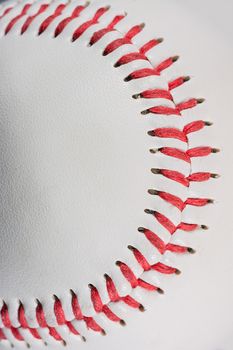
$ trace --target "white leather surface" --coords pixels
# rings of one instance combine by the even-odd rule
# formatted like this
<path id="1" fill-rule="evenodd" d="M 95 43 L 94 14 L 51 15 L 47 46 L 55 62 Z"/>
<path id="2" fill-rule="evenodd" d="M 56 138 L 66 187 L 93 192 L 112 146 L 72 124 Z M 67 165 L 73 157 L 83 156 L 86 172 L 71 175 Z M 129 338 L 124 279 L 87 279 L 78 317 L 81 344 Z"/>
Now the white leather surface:
<path id="1" fill-rule="evenodd" d="M 127 84 L 122 80 L 135 68 L 135 64 L 121 69 L 113 69 L 114 55 L 103 58 L 100 54 L 103 41 L 90 48 L 85 47 L 85 36 L 73 44 L 61 37 L 55 40 L 46 37 L 36 38 L 31 31 L 18 39 L 17 29 L 1 40 L 0 70 L 1 82 L 0 90 L 1 100 L 1 258 L 0 287 L 1 297 L 14 307 L 19 299 L 31 308 L 36 297 L 41 300 L 50 313 L 53 293 L 63 300 L 67 300 L 70 287 L 79 292 L 84 310 L 89 314 L 94 313 L 89 302 L 87 285 L 91 282 L 101 289 L 103 273 L 114 273 L 123 292 L 127 295 L 129 288 L 114 265 L 115 260 L 127 260 L 138 275 L 141 273 L 127 249 L 129 243 L 145 247 L 137 233 L 137 226 L 155 225 L 151 218 L 144 215 L 143 210 L 154 205 L 153 199 L 147 197 L 146 190 L 154 185 L 154 178 L 149 171 L 155 158 L 146 151 L 151 147 L 151 141 L 145 133 L 155 122 L 140 116 L 143 102 L 132 100 L 131 95 L 138 91 L 138 82 Z M 194 234 L 191 238 L 176 236 L 197 249 L 197 255 L 175 258 L 175 263 L 183 272 L 182 276 L 173 278 L 165 277 L 159 281 L 167 293 L 163 297 L 140 296 L 148 311 L 143 314 L 126 309 L 123 313 L 128 325 L 124 329 L 106 322 L 107 338 L 88 333 L 88 342 L 77 344 L 84 349 L 116 349 L 121 348 L 174 350 L 191 349 L 231 349 L 233 344 L 232 333 L 232 315 L 231 250 L 232 246 L 231 193 L 231 179 L 232 159 L 231 150 L 230 85 L 232 72 L 230 66 L 232 52 L 228 46 L 228 40 L 204 18 L 178 3 L 174 4 L 148 1 L 147 6 L 138 1 L 129 1 L 122 3 L 122 8 L 130 13 L 133 23 L 146 22 L 145 38 L 165 36 L 164 49 L 157 55 L 178 54 L 183 58 L 176 65 L 177 72 L 194 76 L 190 83 L 177 91 L 176 102 L 188 97 L 206 97 L 208 102 L 197 109 L 201 119 L 214 121 L 214 127 L 190 140 L 194 148 L 202 143 L 222 148 L 222 153 L 214 158 L 194 163 L 194 170 L 206 169 L 223 174 L 220 180 L 192 188 L 193 193 L 215 198 L 216 204 L 210 208 L 187 213 L 187 221 L 191 216 L 198 217 L 198 222 L 207 224 L 211 229 L 207 232 Z M 162 79 L 156 78 L 155 85 L 165 86 L 167 72 Z M 67 343 L 70 350 L 77 347 L 73 342 L 68 335 Z M 148 251 L 148 255 L 152 262 L 159 259 Z M 165 231 L 159 230 L 164 240 L 168 240 Z M 51 343 L 49 339 L 50 349 L 62 347 Z M 171 217 L 176 221 L 177 212 L 171 212 Z M 194 116 L 187 112 L 187 118 L 191 120 Z M 56 321 L 50 318 L 51 325 Z M 175 257 L 169 256 L 171 262 Z M 140 35 L 137 40 L 143 40 Z M 21 348 L 22 343 L 15 348 Z"/>

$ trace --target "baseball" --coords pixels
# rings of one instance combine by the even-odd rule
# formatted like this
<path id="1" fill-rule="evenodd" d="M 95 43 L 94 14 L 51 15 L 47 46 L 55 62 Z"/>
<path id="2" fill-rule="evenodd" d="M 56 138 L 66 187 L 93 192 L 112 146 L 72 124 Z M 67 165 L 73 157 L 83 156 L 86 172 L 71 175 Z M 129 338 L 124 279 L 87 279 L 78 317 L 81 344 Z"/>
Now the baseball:
<path id="1" fill-rule="evenodd" d="M 178 0 L 90 0 L 6 0 L 0 3 L 0 260 L 0 349 L 103 350 L 133 349 L 138 350 L 232 350 L 233 345 L 232 216 L 232 81 L 233 77 L 230 17 L 233 7 L 229 0 L 224 5 Z"/>

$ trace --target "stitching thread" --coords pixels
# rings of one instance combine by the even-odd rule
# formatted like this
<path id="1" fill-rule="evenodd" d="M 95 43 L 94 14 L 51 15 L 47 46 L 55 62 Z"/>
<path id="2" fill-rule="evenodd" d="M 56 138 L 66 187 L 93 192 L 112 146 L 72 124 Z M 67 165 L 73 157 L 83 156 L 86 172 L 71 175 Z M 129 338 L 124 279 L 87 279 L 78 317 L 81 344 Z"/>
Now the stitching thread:
<path id="1" fill-rule="evenodd" d="M 206 172 L 191 173 L 192 157 L 205 157 L 220 150 L 206 146 L 189 148 L 189 135 L 213 124 L 207 121 L 197 120 L 186 125 L 183 129 L 163 127 L 148 131 L 148 135 L 152 137 L 175 139 L 185 143 L 187 147 L 186 151 L 171 147 L 164 147 L 150 150 L 152 154 L 159 153 L 166 157 L 172 157 L 190 164 L 190 174 L 186 176 L 179 172 L 167 169 L 152 168 L 151 172 L 155 175 L 163 176 L 188 188 L 191 182 L 200 182 L 207 181 L 211 178 L 218 178 L 217 174 Z M 43 340 L 37 328 L 31 328 L 28 324 L 23 303 L 19 303 L 18 314 L 19 328 L 14 328 L 11 322 L 8 308 L 5 302 L 1 308 L 0 313 L 4 328 L 0 328 L 0 340 L 8 340 L 5 329 L 9 329 L 16 340 L 25 341 L 20 329 L 27 329 L 36 340 Z M 178 209 L 182 213 L 186 206 L 203 206 L 213 203 L 213 199 L 205 198 L 188 198 L 184 200 L 172 194 L 154 189 L 149 189 L 147 194 L 159 197 Z M 179 254 L 195 252 L 192 248 L 165 242 L 155 233 L 144 227 L 137 228 L 162 256 L 168 251 Z M 182 117 L 182 111 L 193 108 L 205 100 L 193 98 L 170 107 L 162 106 L 152 107 L 141 112 L 145 117 L 151 114 L 178 117 Z M 173 102 L 172 91 L 191 79 L 187 76 L 182 76 L 168 83 L 168 90 L 155 89 L 143 91 L 132 96 L 135 99 L 166 99 Z M 206 230 L 208 226 L 181 222 L 177 226 L 166 216 L 152 209 L 145 209 L 145 213 L 153 216 L 172 236 L 178 229 L 190 233 L 198 229 Z M 129 245 L 128 248 L 144 271 L 156 271 L 162 274 L 180 274 L 179 270 L 174 267 L 166 265 L 161 262 L 151 265 L 137 247 Z M 102 313 L 110 320 L 125 326 L 125 321 L 113 312 L 108 304 L 104 304 L 96 287 L 91 284 L 89 285 L 92 304 L 96 313 Z M 122 261 L 115 262 L 125 279 L 130 283 L 132 289 L 139 287 L 153 292 L 164 293 L 161 288 L 136 277 L 132 270 Z M 35 18 L 47 10 L 49 5 L 43 3 L 34 15 L 25 16 L 32 5 L 27 3 L 20 13 L 9 22 L 4 30 L 6 36 L 23 16 L 27 17 L 21 28 L 21 36 L 27 31 Z M 159 75 L 166 69 L 173 65 L 180 57 L 174 56 L 165 60 L 155 67 L 140 69 L 132 72 L 125 78 L 125 82 L 150 76 Z M 110 302 L 115 303 L 120 301 L 133 308 L 144 311 L 143 305 L 129 295 L 121 297 L 110 275 L 105 274 L 106 287 Z M 136 52 L 124 55 L 114 64 L 116 68 L 136 60 L 142 60 L 149 61 L 146 55 L 149 50 L 162 43 L 163 39 L 157 38 L 146 43 Z M 87 328 L 105 335 L 104 329 L 97 323 L 93 317 L 88 317 L 83 314 L 78 301 L 78 297 L 71 289 L 71 304 L 75 320 L 84 321 Z M 143 30 L 144 24 L 131 27 L 124 36 L 109 43 L 103 50 L 103 55 L 106 56 L 122 46 L 128 44 L 132 44 L 133 38 Z M 66 319 L 61 300 L 54 295 L 54 313 L 58 326 L 66 326 L 73 335 L 82 336 L 72 323 Z M 36 317 L 39 327 L 47 328 L 51 337 L 65 345 L 67 344 L 56 328 L 48 325 L 42 304 L 37 300 Z M 74 31 L 71 40 L 75 41 L 89 28 L 93 25 L 99 23 L 100 18 L 108 11 L 109 7 L 100 7 L 92 18 L 81 25 Z M 90 39 L 89 45 L 91 46 L 98 42 L 105 34 L 115 30 L 115 27 L 126 15 L 119 15 L 114 17 L 107 27 L 95 32 Z M 88 5 L 75 7 L 71 15 L 62 20 L 56 27 L 54 33 L 55 38 L 60 35 L 68 24 L 74 19 L 80 16 Z M 62 4 L 57 6 L 53 14 L 47 17 L 41 24 L 38 30 L 38 36 L 46 31 L 55 18 L 61 15 L 66 6 Z M 4 17 L 11 11 L 12 6 L 5 10 L 0 18 Z"/>

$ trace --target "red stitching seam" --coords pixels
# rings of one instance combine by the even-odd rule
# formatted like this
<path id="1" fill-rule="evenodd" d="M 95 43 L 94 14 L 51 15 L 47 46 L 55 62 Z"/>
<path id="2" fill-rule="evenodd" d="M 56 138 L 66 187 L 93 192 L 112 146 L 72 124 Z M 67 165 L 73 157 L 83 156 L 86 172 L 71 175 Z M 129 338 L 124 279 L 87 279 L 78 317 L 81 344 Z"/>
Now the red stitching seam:
<path id="1" fill-rule="evenodd" d="M 0 340 L 7 340 L 5 329 L 9 329 L 16 340 L 25 341 L 20 329 L 27 329 L 35 339 L 41 340 L 42 338 L 37 329 L 30 327 L 27 321 L 23 304 L 19 303 L 18 314 L 19 328 L 12 327 L 8 307 L 4 302 L 0 313 L 4 328 L 0 328 Z M 177 139 L 189 145 L 188 137 L 190 133 L 197 132 L 212 124 L 200 120 L 187 124 L 182 130 L 175 128 L 159 128 L 149 131 L 148 136 L 171 139 Z M 204 157 L 219 150 L 208 147 L 198 147 L 185 151 L 170 147 L 164 147 L 157 149 L 151 149 L 152 153 L 159 152 L 165 156 L 176 158 L 191 164 L 193 157 Z M 166 177 L 172 181 L 176 181 L 186 187 L 193 181 L 199 182 L 206 181 L 218 175 L 206 172 L 193 173 L 186 177 L 181 173 L 167 169 L 160 169 L 152 168 L 152 173 Z M 188 198 L 184 201 L 175 195 L 153 189 L 148 189 L 149 194 L 158 196 L 182 212 L 186 206 L 205 206 L 213 201 L 207 198 Z M 162 255 L 167 251 L 175 253 L 194 253 L 192 248 L 170 243 L 166 244 L 153 232 L 145 228 L 141 227 L 137 230 L 142 233 L 145 237 Z M 203 99 L 192 98 L 172 107 L 158 106 L 142 111 L 142 115 L 153 114 L 168 115 L 180 117 L 183 110 L 196 107 L 197 104 L 202 103 Z M 190 224 L 181 222 L 176 226 L 170 219 L 158 212 L 147 208 L 145 212 L 153 216 L 172 236 L 178 229 L 187 232 L 191 232 L 199 228 L 208 229 L 205 225 Z M 190 78 L 184 75 L 168 83 L 169 90 L 147 90 L 133 96 L 135 99 L 142 98 L 146 99 L 161 98 L 173 101 L 172 91 L 187 82 Z M 179 274 L 180 270 L 159 262 L 151 266 L 144 255 L 136 248 L 132 246 L 128 246 L 143 271 L 153 270 L 163 274 Z M 95 286 L 89 284 L 92 303 L 96 313 L 103 313 L 109 320 L 125 325 L 124 321 L 113 312 L 108 305 L 103 304 L 99 292 Z M 136 277 L 131 269 L 123 261 L 116 262 L 125 278 L 130 284 L 133 289 L 140 287 L 149 291 L 156 291 L 163 294 L 162 289 Z M 115 303 L 120 301 L 131 307 L 144 311 L 143 306 L 129 295 L 123 297 L 119 294 L 111 277 L 105 274 L 106 286 L 110 302 Z M 159 75 L 166 69 L 176 62 L 179 57 L 175 56 L 165 60 L 155 67 L 137 70 L 126 77 L 125 81 L 143 78 L 148 76 Z M 71 290 L 71 301 L 74 319 L 84 321 L 88 329 L 105 334 L 104 330 L 93 318 L 84 316 L 79 305 L 77 295 Z M 136 52 L 124 55 L 114 65 L 118 67 L 138 59 L 149 61 L 145 53 L 161 43 L 163 39 L 153 39 L 147 43 Z M 107 55 L 125 44 L 131 44 L 134 37 L 143 30 L 143 25 L 138 25 L 133 27 L 121 38 L 109 43 L 103 51 L 103 55 Z M 54 313 L 58 326 L 65 325 L 73 335 L 81 335 L 71 322 L 66 320 L 62 304 L 58 297 L 54 295 Z M 39 327 L 48 329 L 50 336 L 56 340 L 65 343 L 57 329 L 48 325 L 42 305 L 39 300 L 36 309 L 36 316 Z M 101 16 L 108 11 L 108 8 L 99 8 L 92 19 L 85 22 L 76 29 L 71 37 L 74 42 L 89 28 L 100 21 Z M 108 26 L 94 33 L 90 40 L 92 46 L 106 34 L 115 30 L 115 26 L 126 16 L 120 15 L 114 17 Z M 55 29 L 54 37 L 59 36 L 67 25 L 81 14 L 86 6 L 76 6 L 71 15 L 60 22 Z M 56 17 L 60 16 L 66 6 L 62 4 L 57 7 L 54 12 L 42 22 L 38 30 L 38 35 L 42 34 L 50 25 Z M 43 4 L 35 14 L 27 17 L 21 28 L 21 35 L 26 32 L 36 17 L 46 10 L 49 5 Z M 5 30 L 5 36 L 9 33 L 20 19 L 26 15 L 31 5 L 27 3 L 20 13 L 9 22 Z M 6 16 L 12 8 L 7 8 L 0 18 Z"/>

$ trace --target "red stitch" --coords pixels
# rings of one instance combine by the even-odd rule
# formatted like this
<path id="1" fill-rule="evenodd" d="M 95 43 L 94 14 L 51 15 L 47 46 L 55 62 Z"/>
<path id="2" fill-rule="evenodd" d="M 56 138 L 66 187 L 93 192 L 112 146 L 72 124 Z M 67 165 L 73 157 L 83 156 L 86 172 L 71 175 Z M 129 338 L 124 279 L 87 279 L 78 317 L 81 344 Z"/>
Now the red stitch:
<path id="1" fill-rule="evenodd" d="M 138 279 L 138 286 L 149 291 L 160 291 L 161 289 L 141 279 Z"/>
<path id="2" fill-rule="evenodd" d="M 191 163 L 190 157 L 193 157 L 192 152 L 189 152 L 190 150 L 186 152 L 183 151 L 175 148 L 168 147 L 164 147 L 159 149 L 160 152 L 168 156 L 170 156 L 184 161 L 188 163 Z M 195 154 L 199 152 L 194 152 Z"/>
<path id="3" fill-rule="evenodd" d="M 55 10 L 54 14 L 45 19 L 40 26 L 38 31 L 38 35 L 40 35 L 45 31 L 55 18 L 62 14 L 63 10 L 66 6 L 67 5 L 62 4 L 58 6 L 57 7 Z"/>
<path id="4" fill-rule="evenodd" d="M 24 339 L 18 328 L 12 327 L 10 328 L 13 336 L 19 341 L 24 341 Z"/>
<path id="5" fill-rule="evenodd" d="M 141 32 L 145 25 L 143 24 L 139 24 L 141 25 L 136 25 L 129 30 L 125 36 L 126 37 L 130 39 L 131 40 L 138 34 Z"/>
<path id="6" fill-rule="evenodd" d="M 161 191 L 158 191 L 157 193 L 159 197 L 166 201 L 172 205 L 176 207 L 181 211 L 184 209 L 184 202 L 178 197 L 169 193 Z"/>
<path id="7" fill-rule="evenodd" d="M 32 328 L 28 328 L 32 336 L 37 339 L 40 340 L 42 339 L 37 330 L 38 329 Z"/>
<path id="8" fill-rule="evenodd" d="M 170 234 L 174 234 L 175 230 L 176 232 L 176 227 L 167 217 L 160 213 L 156 212 L 154 214 L 155 217 L 161 225 L 165 227 L 170 233 Z"/>
<path id="9" fill-rule="evenodd" d="M 187 232 L 191 232 L 197 229 L 198 227 L 198 225 L 197 224 L 193 224 L 185 223 L 181 222 L 177 227 L 177 230 L 179 230 L 179 229 Z"/>
<path id="10" fill-rule="evenodd" d="M 133 308 L 140 309 L 138 310 L 144 311 L 144 309 L 142 305 L 133 298 L 131 296 L 127 295 L 127 296 L 121 298 L 123 302 L 127 304 L 129 306 Z"/>
<path id="11" fill-rule="evenodd" d="M 62 309 L 62 304 L 60 300 L 57 296 L 54 296 L 55 299 L 54 304 L 54 314 L 55 314 L 58 325 L 64 325 L 66 322 L 66 320 L 63 308 Z"/>
<path id="12" fill-rule="evenodd" d="M 145 209 L 145 212 L 154 216 L 162 226 L 163 226 L 171 233 L 169 234 L 173 234 L 176 230 L 177 229 L 175 225 L 172 223 L 170 219 L 169 219 L 164 215 L 156 211 L 148 209 Z"/>
<path id="13" fill-rule="evenodd" d="M 164 106 L 154 106 L 156 107 L 152 107 L 142 112 L 142 114 L 146 114 L 150 113 L 154 114 L 169 115 L 179 116 L 181 115 L 179 110 L 176 108 Z"/>
<path id="14" fill-rule="evenodd" d="M 141 93 L 138 95 L 137 96 L 144 98 L 150 99 L 155 98 L 160 98 L 164 99 L 173 100 L 172 96 L 169 91 L 160 89 L 152 89 L 150 90 L 146 90 Z"/>
<path id="15" fill-rule="evenodd" d="M 152 68 L 144 68 L 133 72 L 126 77 L 125 80 L 126 81 L 128 82 L 129 81 L 138 79 L 150 76 L 157 75 L 158 75 L 156 71 Z"/>
<path id="16" fill-rule="evenodd" d="M 130 53 L 123 56 L 116 62 L 114 66 L 116 67 L 120 67 L 121 66 L 129 63 L 136 60 L 148 60 L 145 55 L 142 54 L 138 52 L 133 52 L 135 53 Z"/>
<path id="17" fill-rule="evenodd" d="M 112 42 L 108 45 L 107 46 L 104 50 L 103 53 L 104 56 L 106 56 L 114 51 L 120 47 L 124 45 L 132 43 L 131 42 L 131 40 L 129 38 L 125 37 L 123 38 L 117 39 Z"/>
<path id="18" fill-rule="evenodd" d="M 191 249 L 189 248 L 178 245 L 172 244 L 169 243 L 168 245 L 167 243 L 166 250 L 170 251 L 174 253 L 185 253 L 189 251 Z"/>
<path id="19" fill-rule="evenodd" d="M 171 128 L 157 128 L 159 129 L 155 129 L 149 132 L 149 135 L 158 137 L 163 138 L 170 138 L 177 139 L 183 142 L 186 142 L 187 144 L 187 138 L 184 132 L 180 131 L 179 129 Z"/>
<path id="20" fill-rule="evenodd" d="M 80 334 L 77 330 L 72 324 L 72 323 L 67 321 L 66 324 L 70 332 L 74 334 L 75 335 L 79 336 Z"/>
<path id="21" fill-rule="evenodd" d="M 188 124 L 184 127 L 183 131 L 186 135 L 191 133 L 196 132 L 200 130 L 206 126 L 206 123 L 204 121 L 200 120 L 199 121 L 195 121 Z"/>
<path id="22" fill-rule="evenodd" d="M 199 147 L 193 148 L 188 150 L 187 153 L 189 156 L 190 157 L 202 157 L 210 155 L 210 154 L 215 152 L 216 151 L 218 150 L 212 149 L 211 147 L 205 146 L 207 147 Z"/>
<path id="23" fill-rule="evenodd" d="M 45 318 L 44 311 L 42 305 L 39 301 L 37 301 L 36 314 L 37 321 L 40 327 L 44 328 L 47 327 L 47 323 Z"/>
<path id="24" fill-rule="evenodd" d="M 157 263 L 153 265 L 152 264 L 152 269 L 159 272 L 163 274 L 178 274 L 179 272 L 179 270 L 170 266 L 168 266 L 160 262 L 158 263 Z"/>
<path id="25" fill-rule="evenodd" d="M 206 204 L 212 203 L 212 200 L 204 198 L 188 198 L 185 202 L 186 205 L 199 206 L 197 207 L 208 205 Z"/>
<path id="26" fill-rule="evenodd" d="M 73 313 L 75 317 L 76 320 L 82 320 L 84 317 L 82 313 L 81 309 L 79 305 L 78 299 L 76 294 L 71 290 L 71 293 L 72 301 L 71 301 Z"/>
<path id="27" fill-rule="evenodd" d="M 164 70 L 170 67 L 173 63 L 177 61 L 179 57 L 177 56 L 173 56 L 175 57 L 171 57 L 165 60 L 158 65 L 155 69 L 157 72 L 157 74 L 159 74 Z"/>
<path id="28" fill-rule="evenodd" d="M 58 332 L 54 327 L 48 327 L 49 333 L 55 340 L 62 342 L 64 341 L 60 334 Z"/>
<path id="29" fill-rule="evenodd" d="M 7 26 L 5 30 L 5 35 L 9 32 L 18 21 L 21 18 L 25 15 L 26 15 L 28 11 L 31 6 L 31 4 L 26 4 L 23 8 L 20 14 L 12 19 Z"/>
<path id="30" fill-rule="evenodd" d="M 131 43 L 132 38 L 138 34 L 142 29 L 143 27 L 140 25 L 136 25 L 138 26 L 135 26 L 128 31 L 123 38 L 120 38 L 115 40 L 106 46 L 106 47 L 103 52 L 104 57 L 105 56 L 111 53 L 120 47 L 127 44 L 131 44 L 132 42 Z"/>
<path id="31" fill-rule="evenodd" d="M 139 50 L 139 52 L 145 55 L 146 53 L 159 44 L 164 40 L 161 38 L 157 39 L 153 39 L 148 42 L 142 46 Z"/>
<path id="32" fill-rule="evenodd" d="M 120 300 L 120 297 L 115 286 L 115 285 L 110 277 L 106 274 L 105 273 L 106 285 L 106 286 L 111 303 L 112 302 L 116 302 Z"/>
<path id="33" fill-rule="evenodd" d="M 124 324 L 124 321 L 121 319 L 114 313 L 110 309 L 107 305 L 104 305 L 102 309 L 102 311 L 106 316 L 108 319 L 114 322 L 121 322 L 119 323 Z"/>
<path id="34" fill-rule="evenodd" d="M 199 182 L 207 181 L 211 178 L 212 174 L 208 172 L 197 172 L 199 173 L 194 173 L 188 176 L 188 180 L 190 181 L 197 182 Z"/>
<path id="35" fill-rule="evenodd" d="M 24 24 L 23 25 L 21 30 L 21 34 L 22 34 L 26 31 L 33 21 L 38 15 L 42 13 L 47 9 L 49 5 L 47 4 L 43 4 L 43 6 L 42 4 L 36 14 L 33 15 L 28 17 Z"/>
<path id="36" fill-rule="evenodd" d="M 176 106 L 179 111 L 184 111 L 182 110 L 193 108 L 197 106 L 197 104 L 201 103 L 205 100 L 201 99 L 191 98 L 193 99 L 191 99 L 187 101 L 185 101 L 181 103 Z"/>
<path id="37" fill-rule="evenodd" d="M 156 174 L 160 174 L 165 177 L 169 178 L 169 179 L 177 182 L 187 187 L 189 186 L 189 182 L 187 178 L 181 173 L 176 171 L 165 169 L 155 169 L 153 168 L 151 169 L 152 173 Z"/>
<path id="38" fill-rule="evenodd" d="M 74 41 L 78 39 L 88 28 L 95 24 L 97 24 L 101 16 L 102 16 L 107 12 L 108 8 L 103 8 L 105 7 L 98 9 L 95 14 L 91 20 L 85 22 L 77 28 L 74 32 L 72 36 L 72 41 Z"/>
<path id="39" fill-rule="evenodd" d="M 147 260 L 146 259 L 139 250 L 131 246 L 128 246 L 128 247 L 133 253 L 136 259 L 143 269 L 144 271 L 148 271 L 152 268 L 151 267 Z"/>
<path id="40" fill-rule="evenodd" d="M 7 305 L 4 303 L 1 310 L 1 317 L 3 324 L 6 328 L 11 328 L 12 325 L 10 319 Z"/>
<path id="41" fill-rule="evenodd" d="M 0 20 L 2 18 L 10 12 L 13 8 L 14 7 L 10 7 L 6 9 L 5 10 L 1 16 L 0 15 Z"/>
<path id="42" fill-rule="evenodd" d="M 62 20 L 57 26 L 55 30 L 54 38 L 55 37 L 56 37 L 62 33 L 62 32 L 69 23 L 74 19 L 78 17 L 85 8 L 85 6 L 77 6 L 73 11 L 73 13 L 68 17 Z"/>
<path id="43" fill-rule="evenodd" d="M 126 16 L 122 15 L 118 15 L 120 16 L 115 16 L 114 18 L 107 27 L 102 29 L 98 31 L 93 34 L 90 40 L 90 45 L 92 45 L 99 41 L 103 36 L 110 32 L 114 30 L 114 27 Z"/>
<path id="44" fill-rule="evenodd" d="M 183 77 L 179 77 L 174 80 L 170 82 L 169 81 L 168 87 L 170 91 L 182 85 L 186 82 L 190 80 L 190 77 L 189 76 L 185 76 Z"/>
<path id="45" fill-rule="evenodd" d="M 99 333 L 105 334 L 105 332 L 102 327 L 100 327 L 92 317 L 84 317 L 84 320 L 86 324 L 88 329 L 91 329 L 96 332 L 101 332 Z"/>
<path id="46" fill-rule="evenodd" d="M 0 328 L 0 340 L 6 340 L 7 339 L 4 333 L 2 328 Z"/>
<path id="47" fill-rule="evenodd" d="M 118 267 L 119 266 L 122 273 L 127 280 L 130 284 L 132 288 L 136 288 L 138 285 L 138 281 L 132 270 L 124 263 L 122 262 L 117 262 Z"/>
<path id="48" fill-rule="evenodd" d="M 153 232 L 147 229 L 144 229 L 143 232 L 145 235 L 145 236 L 156 249 L 162 254 L 164 254 L 166 247 L 166 246 L 162 239 L 161 239 Z"/>
<path id="49" fill-rule="evenodd" d="M 28 322 L 27 322 L 25 314 L 24 308 L 22 304 L 23 303 L 21 303 L 18 310 L 18 318 L 19 322 L 23 329 L 24 328 L 29 328 Z"/>
<path id="50" fill-rule="evenodd" d="M 91 297 L 92 303 L 96 312 L 98 313 L 102 311 L 103 307 L 103 304 L 98 291 L 97 288 L 92 285 L 89 285 L 91 289 Z"/>

